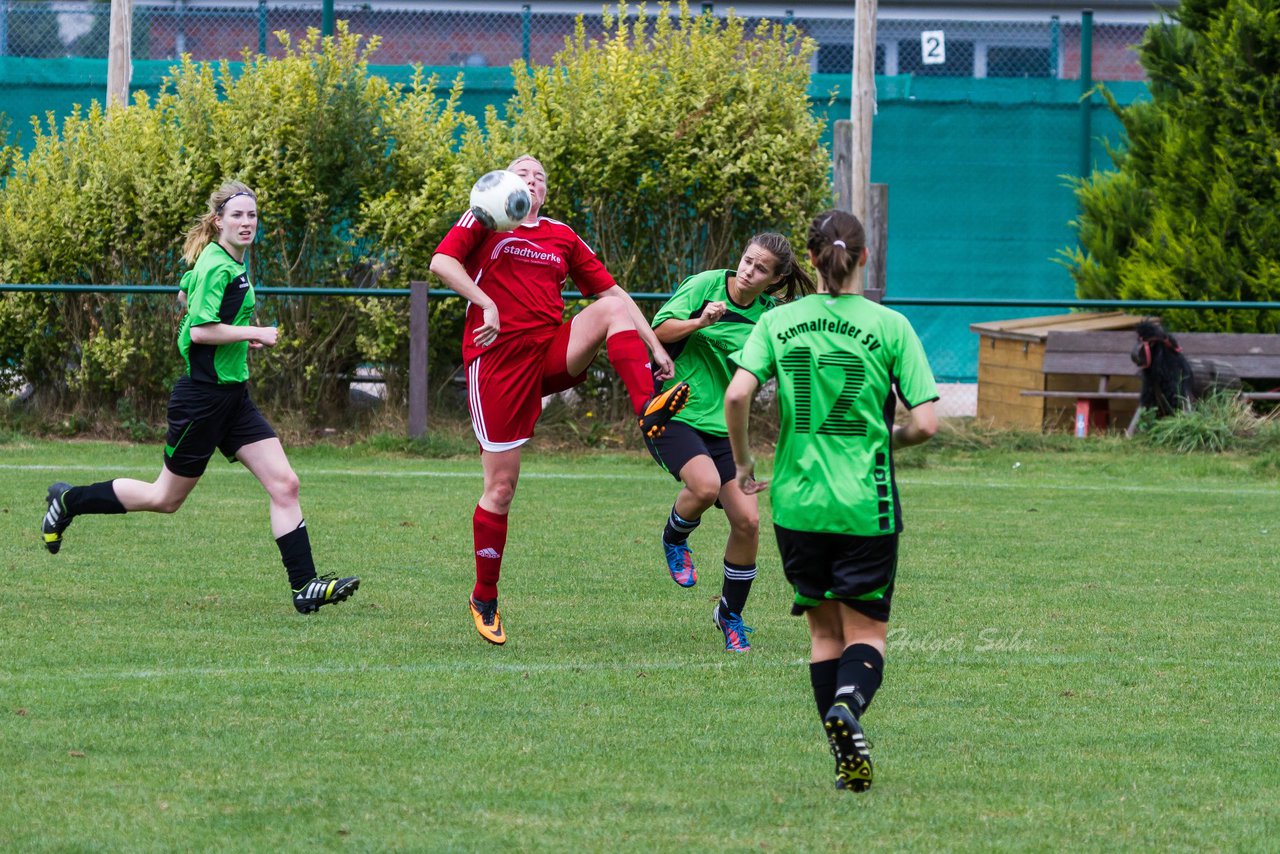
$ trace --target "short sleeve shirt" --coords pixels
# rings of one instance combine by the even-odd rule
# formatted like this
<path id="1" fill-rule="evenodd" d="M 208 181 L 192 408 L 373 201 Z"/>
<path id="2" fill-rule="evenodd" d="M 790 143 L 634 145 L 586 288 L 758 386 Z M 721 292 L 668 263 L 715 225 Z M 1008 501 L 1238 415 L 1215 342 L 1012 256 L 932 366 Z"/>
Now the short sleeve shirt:
<path id="1" fill-rule="evenodd" d="M 615 281 L 590 247 L 568 225 L 542 216 L 532 225 L 521 224 L 512 232 L 495 232 L 484 227 L 468 210 L 443 238 L 436 251 L 459 261 L 479 288 L 494 301 L 498 311 L 500 330 L 492 349 L 514 336 L 551 335 L 563 322 L 564 303 L 561 293 L 569 277 L 584 296 L 593 296 L 614 286 Z M 481 309 L 474 305 L 468 305 L 462 345 L 464 363 L 469 364 L 485 350 L 474 343 L 472 332 L 483 322 Z"/>
<path id="2" fill-rule="evenodd" d="M 762 381 L 777 377 L 780 429 L 772 484 L 774 521 L 782 527 L 802 531 L 874 536 L 898 533 L 902 526 L 890 444 L 896 400 L 894 388 L 908 409 L 938 398 L 937 388 L 920 340 L 904 315 L 856 295 L 814 294 L 775 309 L 761 318 L 742 350 L 731 358 Z"/>
<path id="3" fill-rule="evenodd" d="M 759 318 L 776 304 L 772 298 L 762 295 L 747 306 L 737 305 L 729 296 L 728 281 L 736 271 L 721 269 L 699 273 L 686 279 L 657 313 L 651 323 L 655 328 L 668 319 L 687 320 L 700 317 L 709 302 L 725 302 L 726 312 L 715 324 L 697 330 L 683 340 L 665 346 L 675 365 L 675 375 L 665 383 L 664 388 L 682 381 L 690 385 L 689 401 L 674 418 L 703 432 L 717 436 L 727 436 L 722 400 L 734 371 L 728 357 L 743 346 Z"/>
<path id="4" fill-rule="evenodd" d="M 187 312 L 182 321 L 178 338 L 178 348 L 186 363 L 189 376 L 197 382 L 225 384 L 246 382 L 248 378 L 248 341 L 216 345 L 193 343 L 190 336 L 190 327 L 210 323 L 244 326 L 251 324 L 255 302 L 255 294 L 245 266 L 235 260 L 218 242 L 211 242 L 201 253 L 192 269 L 183 276 L 180 287 L 187 295 Z"/>

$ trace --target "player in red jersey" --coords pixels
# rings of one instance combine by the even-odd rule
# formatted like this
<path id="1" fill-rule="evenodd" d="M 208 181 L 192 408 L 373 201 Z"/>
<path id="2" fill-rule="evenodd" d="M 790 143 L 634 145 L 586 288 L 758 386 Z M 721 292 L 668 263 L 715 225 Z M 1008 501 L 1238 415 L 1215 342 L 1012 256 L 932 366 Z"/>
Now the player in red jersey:
<path id="1" fill-rule="evenodd" d="M 532 437 L 543 397 L 578 385 L 603 343 L 609 360 L 625 384 L 645 435 L 658 435 L 688 398 L 688 386 L 682 383 L 655 396 L 654 379 L 671 379 L 673 362 L 628 293 L 618 286 L 594 252 L 565 224 L 538 214 L 547 196 L 546 170 L 536 158 L 524 154 L 507 167 L 527 183 L 532 203 L 526 219 L 511 232 L 491 232 L 468 211 L 444 237 L 433 256 L 429 270 L 468 301 L 462 346 L 473 429 L 480 445 L 484 477 L 483 494 L 472 517 L 477 579 L 468 604 L 478 633 L 492 644 L 506 643 L 497 603 L 497 586 L 507 531 L 507 517 L 519 477 L 522 445 Z M 566 323 L 561 289 L 569 276 L 582 295 L 596 299 Z"/>

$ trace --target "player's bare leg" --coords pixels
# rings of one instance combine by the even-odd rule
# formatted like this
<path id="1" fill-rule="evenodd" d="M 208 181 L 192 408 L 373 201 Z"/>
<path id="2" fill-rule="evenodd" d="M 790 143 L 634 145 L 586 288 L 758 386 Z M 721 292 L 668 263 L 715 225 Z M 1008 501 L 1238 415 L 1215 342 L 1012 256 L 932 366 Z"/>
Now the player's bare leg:
<path id="1" fill-rule="evenodd" d="M 747 634 L 754 630 L 744 624 L 742 617 L 752 584 L 756 576 L 756 560 L 758 551 L 759 511 L 756 496 L 744 494 L 732 479 L 720 488 L 719 499 L 731 528 L 724 554 L 724 576 L 721 599 L 713 614 L 714 622 L 724 636 L 726 651 L 747 652 L 751 649 Z"/>
<path id="2" fill-rule="evenodd" d="M 260 482 L 269 495 L 271 528 L 289 577 L 295 608 L 301 613 L 311 613 L 326 605 L 344 601 L 358 589 L 360 582 L 358 577 L 317 576 L 307 530 L 299 502 L 299 481 L 287 458 L 279 439 L 274 437 L 247 444 L 236 451 L 236 457 Z"/>

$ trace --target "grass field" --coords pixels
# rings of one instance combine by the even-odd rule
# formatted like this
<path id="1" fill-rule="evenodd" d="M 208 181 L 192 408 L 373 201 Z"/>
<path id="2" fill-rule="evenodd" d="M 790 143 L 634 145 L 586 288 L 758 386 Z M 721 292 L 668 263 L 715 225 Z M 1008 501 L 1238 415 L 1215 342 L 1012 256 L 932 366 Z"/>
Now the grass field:
<path id="1" fill-rule="evenodd" d="M 216 463 L 180 514 L 77 518 L 56 558 L 45 553 L 36 534 L 48 482 L 154 476 L 161 451 L 152 446 L 10 440 L 0 444 L 0 652 L 0 850 L 443 851 L 1274 850 L 1280 835 L 1280 753 L 1277 481 L 1274 468 L 1247 457 L 1187 457 L 1089 441 L 1076 451 L 919 450 L 903 455 L 900 476 L 907 517 L 884 687 L 864 719 L 876 763 L 876 785 L 865 795 L 837 792 L 808 686 L 804 621 L 789 617 L 771 529 L 763 526 L 760 577 L 746 615 L 755 649 L 748 655 L 727 654 L 710 620 L 725 522 L 715 515 L 693 536 L 703 581 L 687 592 L 669 581 L 657 540 L 675 485 L 640 455 L 529 455 L 511 527 L 501 595 L 510 643 L 492 648 L 475 636 L 464 602 L 472 580 L 469 518 L 481 485 L 474 459 L 431 460 L 321 447 L 292 451 L 320 570 L 360 574 L 364 583 L 354 599 L 304 619 L 292 610 L 258 486 L 244 470 Z"/>

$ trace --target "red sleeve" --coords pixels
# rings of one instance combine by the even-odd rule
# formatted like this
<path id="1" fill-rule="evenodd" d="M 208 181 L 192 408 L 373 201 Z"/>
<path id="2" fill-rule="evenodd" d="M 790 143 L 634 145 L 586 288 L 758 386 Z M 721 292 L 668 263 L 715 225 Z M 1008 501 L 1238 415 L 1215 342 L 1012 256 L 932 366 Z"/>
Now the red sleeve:
<path id="1" fill-rule="evenodd" d="M 614 286 L 616 282 L 592 249 L 574 233 L 571 247 L 569 275 L 577 289 L 585 296 L 594 296 Z"/>
<path id="2" fill-rule="evenodd" d="M 435 254 L 443 254 L 456 259 L 465 266 L 472 251 L 484 241 L 490 232 L 468 210 L 446 234 L 435 250 Z"/>

